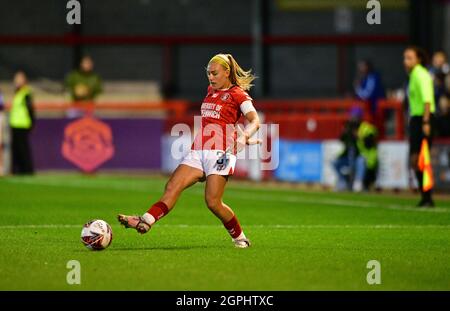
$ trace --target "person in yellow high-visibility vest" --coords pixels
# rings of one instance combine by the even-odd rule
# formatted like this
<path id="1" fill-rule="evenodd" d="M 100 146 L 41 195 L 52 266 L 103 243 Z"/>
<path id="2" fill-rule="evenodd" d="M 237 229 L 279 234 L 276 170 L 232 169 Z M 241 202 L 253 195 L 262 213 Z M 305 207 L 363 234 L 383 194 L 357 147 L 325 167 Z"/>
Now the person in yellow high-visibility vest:
<path id="1" fill-rule="evenodd" d="M 372 124 L 366 121 L 362 121 L 358 129 L 357 136 L 358 136 L 357 145 L 360 156 L 356 158 L 356 170 L 353 185 L 353 190 L 357 192 L 364 190 L 369 190 L 371 186 L 375 183 L 377 177 L 378 165 L 377 138 L 378 132 L 376 127 Z"/>
<path id="2" fill-rule="evenodd" d="M 375 183 L 377 175 L 378 166 L 377 145 L 377 131 L 376 127 L 367 121 L 363 121 L 363 110 L 359 107 L 353 107 L 350 112 L 350 117 L 340 138 L 345 148 L 333 163 L 338 178 L 336 186 L 336 190 L 340 191 L 345 190 L 351 190 L 358 192 L 370 190 L 371 186 Z"/>
<path id="3" fill-rule="evenodd" d="M 1 176 L 5 175 L 4 162 L 3 164 L 4 158 L 4 150 L 3 146 L 4 134 L 3 127 L 4 129 L 4 101 L 3 96 L 1 90 L 0 91 L 0 176 Z"/>
<path id="4" fill-rule="evenodd" d="M 412 46 L 405 49 L 404 54 L 404 66 L 409 75 L 408 91 L 409 111 L 409 134 L 410 162 L 411 166 L 415 171 L 421 194 L 421 199 L 417 206 L 420 207 L 434 207 L 434 202 L 432 199 L 432 189 L 425 190 L 423 186 L 423 173 L 419 166 L 419 154 L 422 144 L 422 140 L 426 139 L 431 148 L 434 122 L 435 103 L 433 81 L 431 76 L 425 66 L 427 57 L 424 51 L 417 47 Z"/>
<path id="5" fill-rule="evenodd" d="M 33 174 L 34 170 L 31 150 L 29 138 L 35 119 L 31 91 L 27 84 L 27 78 L 24 72 L 20 71 L 15 74 L 14 79 L 15 92 L 9 116 L 9 123 L 11 130 L 12 160 L 12 174 Z"/>

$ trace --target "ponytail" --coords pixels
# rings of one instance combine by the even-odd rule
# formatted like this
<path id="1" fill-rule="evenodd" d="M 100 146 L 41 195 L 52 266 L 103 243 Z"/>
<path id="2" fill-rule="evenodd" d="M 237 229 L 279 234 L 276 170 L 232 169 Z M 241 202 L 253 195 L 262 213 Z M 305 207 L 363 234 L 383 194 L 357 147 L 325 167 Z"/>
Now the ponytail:
<path id="1" fill-rule="evenodd" d="M 218 63 L 226 69 L 230 70 L 230 74 L 229 78 L 231 83 L 240 87 L 246 91 L 250 89 L 253 85 L 251 82 L 256 78 L 251 72 L 251 70 L 246 71 L 242 69 L 236 61 L 231 54 L 216 54 L 208 63 L 214 62 Z"/>

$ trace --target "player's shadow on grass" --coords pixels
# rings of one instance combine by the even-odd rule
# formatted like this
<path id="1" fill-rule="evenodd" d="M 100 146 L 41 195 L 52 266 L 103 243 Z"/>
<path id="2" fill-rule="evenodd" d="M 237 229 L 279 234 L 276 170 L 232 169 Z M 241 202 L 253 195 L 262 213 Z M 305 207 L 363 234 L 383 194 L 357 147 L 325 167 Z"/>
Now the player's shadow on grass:
<path id="1" fill-rule="evenodd" d="M 193 245 L 191 246 L 165 246 L 143 247 L 121 247 L 111 248 L 107 250 L 110 252 L 119 251 L 124 251 L 149 250 L 147 251 L 156 250 L 163 250 L 172 251 L 187 250 L 202 249 L 223 248 L 219 246 L 197 245 Z"/>

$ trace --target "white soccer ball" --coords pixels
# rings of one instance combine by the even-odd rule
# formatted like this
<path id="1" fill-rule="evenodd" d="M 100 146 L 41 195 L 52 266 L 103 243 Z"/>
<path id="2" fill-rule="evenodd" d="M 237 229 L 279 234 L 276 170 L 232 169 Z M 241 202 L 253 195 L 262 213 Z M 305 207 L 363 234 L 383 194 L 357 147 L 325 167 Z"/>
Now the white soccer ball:
<path id="1" fill-rule="evenodd" d="M 102 250 L 107 248 L 111 244 L 113 236 L 111 228 L 109 224 L 102 220 L 92 220 L 84 225 L 81 234 L 81 241 L 88 249 L 95 250 Z"/>

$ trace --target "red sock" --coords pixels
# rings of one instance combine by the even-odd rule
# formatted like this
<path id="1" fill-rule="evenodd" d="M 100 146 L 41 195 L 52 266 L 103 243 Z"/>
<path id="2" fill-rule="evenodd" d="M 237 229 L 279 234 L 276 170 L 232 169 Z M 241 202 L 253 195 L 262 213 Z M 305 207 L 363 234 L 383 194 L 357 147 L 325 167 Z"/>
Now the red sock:
<path id="1" fill-rule="evenodd" d="M 163 202 L 160 201 L 152 205 L 152 207 L 146 212 L 152 215 L 155 219 L 156 221 L 165 216 L 169 211 L 167 205 Z"/>
<path id="2" fill-rule="evenodd" d="M 233 216 L 233 218 L 231 220 L 224 224 L 225 227 L 233 239 L 239 237 L 242 232 L 242 229 L 240 225 L 238 220 L 237 220 L 236 216 Z"/>

